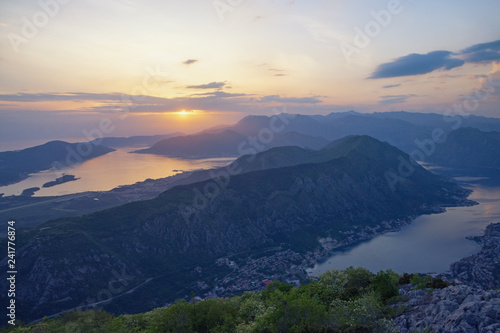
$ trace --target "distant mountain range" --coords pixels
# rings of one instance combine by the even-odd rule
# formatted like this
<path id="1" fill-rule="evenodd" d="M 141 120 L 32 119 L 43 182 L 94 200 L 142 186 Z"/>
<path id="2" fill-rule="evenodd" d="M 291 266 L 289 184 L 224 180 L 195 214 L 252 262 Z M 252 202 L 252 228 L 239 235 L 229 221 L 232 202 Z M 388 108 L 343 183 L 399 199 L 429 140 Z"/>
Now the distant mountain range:
<path id="1" fill-rule="evenodd" d="M 112 302 L 113 312 L 135 312 L 153 308 L 190 293 L 198 281 L 212 281 L 224 272 L 214 264 L 215 259 L 237 253 L 242 254 L 269 248 L 290 248 L 302 252 L 319 247 L 318 238 L 329 236 L 335 239 L 358 227 L 375 227 L 421 214 L 441 211 L 441 206 L 465 204 L 468 191 L 425 170 L 399 149 L 367 136 L 352 136 L 332 143 L 319 151 L 289 147 L 271 149 L 256 156 L 244 155 L 225 170 L 227 174 L 215 178 L 192 184 L 174 187 L 152 200 L 137 202 L 80 217 L 55 220 L 33 228 L 24 229 L 16 241 L 17 257 L 22 258 L 17 265 L 19 279 L 16 288 L 17 313 L 24 319 L 33 319 L 110 297 L 119 282 L 123 292 L 128 291 Z M 7 297 L 7 280 L 0 281 L 1 299 Z M 402 175 L 402 166 L 413 170 Z M 7 248 L 6 239 L 2 239 L 0 247 Z M 140 285 L 140 290 L 134 293 L 133 288 Z"/>
<path id="2" fill-rule="evenodd" d="M 234 125 L 207 130 L 197 134 L 167 139 L 159 142 L 150 148 L 137 152 L 182 157 L 199 158 L 229 156 L 238 156 L 260 152 L 266 149 L 283 146 L 297 146 L 315 149 L 321 148 L 329 142 L 350 135 L 369 135 L 379 140 L 384 141 L 408 153 L 420 149 L 418 142 L 432 138 L 435 131 L 441 131 L 446 134 L 463 127 L 470 127 L 485 131 L 500 131 L 500 119 L 474 116 L 462 117 L 458 116 L 448 117 L 442 115 L 404 112 L 392 112 L 364 114 L 352 111 L 341 113 L 333 113 L 324 116 L 318 115 L 311 116 L 303 115 L 282 114 L 270 117 L 266 116 L 247 116 Z"/>
<path id="3" fill-rule="evenodd" d="M 428 161 L 434 164 L 450 167 L 459 168 L 500 168 L 500 132 L 483 132 L 477 129 L 468 127 L 455 130 L 448 134 L 446 140 L 442 143 L 435 143 L 435 152 L 431 152 L 432 146 L 426 147 L 429 151 Z"/>
<path id="4" fill-rule="evenodd" d="M 45 144 L 18 151 L 14 151 L 0 152 L 0 186 L 12 184 L 27 178 L 30 174 L 49 169 L 53 167 L 60 167 L 60 168 L 72 166 L 82 162 L 108 153 L 114 151 L 114 149 L 102 146 L 91 144 L 87 142 L 83 143 L 70 143 L 62 141 L 52 141 Z"/>
<path id="5" fill-rule="evenodd" d="M 424 161 L 448 166 L 467 167 L 499 167 L 498 154 L 495 149 L 497 140 L 495 132 L 500 132 L 500 119 L 474 116 L 462 117 L 446 117 L 442 115 L 404 112 L 392 112 L 365 114 L 350 111 L 342 113 L 333 113 L 326 115 L 302 115 L 282 114 L 270 117 L 266 116 L 247 116 L 232 126 L 221 126 L 209 129 L 197 134 L 189 135 L 174 133 L 163 135 L 123 137 L 112 137 L 94 140 L 90 143 L 92 148 L 88 156 L 83 143 L 70 144 L 62 141 L 55 141 L 20 151 L 0 152 L 0 186 L 11 184 L 25 179 L 29 174 L 50 168 L 55 163 L 64 164 L 67 158 L 71 163 L 80 162 L 103 155 L 111 151 L 108 147 L 116 148 L 127 147 L 150 146 L 149 148 L 137 150 L 136 153 L 153 154 L 187 158 L 234 157 L 250 154 L 255 154 L 275 147 L 292 146 L 313 149 L 321 149 L 330 142 L 351 135 L 368 135 L 397 147 L 415 157 L 421 157 Z M 441 131 L 447 139 L 443 142 L 434 142 L 436 148 L 431 155 L 422 150 L 422 143 L 433 139 L 434 131 Z M 465 128 L 472 128 L 479 131 L 473 132 Z M 488 143 L 487 150 L 482 142 Z M 82 150 L 83 154 L 79 153 L 78 149 Z"/>
<path id="6" fill-rule="evenodd" d="M 329 141 L 323 138 L 294 132 L 278 133 L 272 133 L 259 142 L 259 136 L 253 138 L 232 130 L 226 130 L 219 131 L 212 133 L 206 132 L 194 135 L 178 136 L 163 140 L 155 144 L 151 148 L 134 151 L 138 153 L 164 155 L 176 157 L 191 158 L 228 157 L 240 156 L 246 153 L 256 153 L 260 151 L 274 147 L 287 146 L 295 146 L 306 147 L 314 149 L 319 149 L 326 145 Z"/>
<path id="7" fill-rule="evenodd" d="M 145 146 L 149 146 L 153 145 L 158 142 L 172 137 L 184 135 L 183 133 L 179 132 L 168 134 L 163 135 L 143 136 L 119 137 L 107 137 L 100 139 L 96 139 L 90 142 L 96 145 L 101 145 L 106 147 L 117 148 L 128 147 Z"/>

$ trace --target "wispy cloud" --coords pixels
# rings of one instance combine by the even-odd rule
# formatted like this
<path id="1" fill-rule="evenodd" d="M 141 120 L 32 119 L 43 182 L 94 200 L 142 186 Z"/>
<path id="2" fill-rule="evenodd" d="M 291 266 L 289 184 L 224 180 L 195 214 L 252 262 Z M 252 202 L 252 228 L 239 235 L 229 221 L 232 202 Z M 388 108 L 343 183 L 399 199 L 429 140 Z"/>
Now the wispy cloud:
<path id="1" fill-rule="evenodd" d="M 278 95 L 272 95 L 261 97 L 240 92 L 229 93 L 220 90 L 196 93 L 188 96 L 169 98 L 145 95 L 140 97 L 126 94 L 114 93 L 84 93 L 78 92 L 58 93 L 34 93 L 0 94 L 0 107 L 4 106 L 1 101 L 9 104 L 18 103 L 15 107 L 33 111 L 37 109 L 36 102 L 60 102 L 73 101 L 82 102 L 72 108 L 57 112 L 69 113 L 82 112 L 111 113 L 123 112 L 132 113 L 154 113 L 177 112 L 181 109 L 205 110 L 209 111 L 248 112 L 270 107 L 276 103 L 289 104 L 294 104 L 298 107 L 315 107 L 328 109 L 330 106 L 323 106 L 319 96 L 307 97 L 282 97 Z"/>
<path id="2" fill-rule="evenodd" d="M 200 94 L 190 95 L 193 96 L 209 96 L 221 98 L 227 98 L 236 97 L 249 96 L 248 94 L 242 93 L 229 93 L 221 91 L 214 91 L 216 92 L 198 93 Z"/>
<path id="3" fill-rule="evenodd" d="M 389 95 L 381 96 L 382 99 L 383 100 L 378 103 L 381 104 L 395 104 L 402 103 L 406 102 L 409 98 L 413 97 L 417 97 L 419 95 L 413 94 L 407 94 L 405 95 Z"/>
<path id="4" fill-rule="evenodd" d="M 199 61 L 200 60 L 193 59 L 189 59 L 183 62 L 184 65 L 188 65 L 188 66 L 195 63 Z"/>
<path id="5" fill-rule="evenodd" d="M 57 94 L 53 93 L 26 93 L 4 94 L 0 94 L 0 101 L 28 102 L 36 102 L 59 101 L 109 101 L 120 100 L 122 94 L 118 93 L 106 93 L 100 94 L 94 93 L 72 92 Z"/>
<path id="6" fill-rule="evenodd" d="M 211 83 L 199 85 L 194 85 L 188 86 L 185 88 L 192 89 L 218 89 L 223 88 L 226 84 L 226 82 L 211 82 Z"/>
<path id="7" fill-rule="evenodd" d="M 401 86 L 401 84 L 394 84 L 390 85 L 386 85 L 381 88 L 387 89 L 392 88 L 393 88 Z"/>
<path id="8" fill-rule="evenodd" d="M 275 102 L 286 103 L 305 104 L 314 104 L 323 102 L 316 97 L 281 97 L 278 95 L 268 95 L 270 96 L 265 96 L 260 99 L 261 102 Z"/>
<path id="9" fill-rule="evenodd" d="M 273 68 L 269 68 L 268 71 L 274 72 L 273 76 L 277 77 L 281 77 L 288 76 L 288 75 L 285 70 L 277 69 Z"/>

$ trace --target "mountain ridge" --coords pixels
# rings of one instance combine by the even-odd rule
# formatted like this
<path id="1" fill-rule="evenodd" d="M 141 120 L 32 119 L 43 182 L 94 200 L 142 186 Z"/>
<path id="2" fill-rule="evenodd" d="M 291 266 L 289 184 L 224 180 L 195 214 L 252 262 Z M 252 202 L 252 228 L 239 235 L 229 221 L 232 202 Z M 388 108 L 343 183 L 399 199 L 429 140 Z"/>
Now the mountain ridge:
<path id="1" fill-rule="evenodd" d="M 500 131 L 500 119 L 480 117 L 472 115 L 466 118 L 457 116 L 446 116 L 433 113 L 416 113 L 401 111 L 366 114 L 351 111 L 338 113 L 331 113 L 327 115 L 280 114 L 271 116 L 260 116 L 252 115 L 244 117 L 234 125 L 220 127 L 201 132 L 203 134 L 219 134 L 228 130 L 241 134 L 247 138 L 234 138 L 232 149 L 218 149 L 217 145 L 208 146 L 204 139 L 198 140 L 200 133 L 185 137 L 184 140 L 192 141 L 191 145 L 194 147 L 205 146 L 203 156 L 195 149 L 187 147 L 176 155 L 182 156 L 215 157 L 230 153 L 228 156 L 241 156 L 249 153 L 238 149 L 238 145 L 251 137 L 256 137 L 254 146 L 263 146 L 267 149 L 277 146 L 288 145 L 282 143 L 274 144 L 273 140 L 286 133 L 292 132 L 303 135 L 302 140 L 299 136 L 293 145 L 304 146 L 315 149 L 322 148 L 300 141 L 311 137 L 322 138 L 330 141 L 339 139 L 349 135 L 369 135 L 379 140 L 387 142 L 408 153 L 420 148 L 417 141 L 426 138 L 432 138 L 433 130 L 441 130 L 446 134 L 461 127 L 473 127 L 485 131 Z M 165 154 L 151 149 L 142 152 Z M 254 149 L 253 153 L 262 151 L 264 149 Z M 228 145 L 227 140 L 223 144 Z"/>
<path id="2" fill-rule="evenodd" d="M 218 179 L 211 179 L 198 183 L 173 187 L 152 200 L 131 203 L 80 217 L 50 221 L 35 228 L 25 229 L 19 236 L 18 255 L 21 260 L 17 270 L 26 278 L 18 282 L 19 300 L 23 305 L 18 311 L 29 316 L 42 316 L 78 305 L 82 300 L 104 288 L 115 271 L 130 277 L 129 286 L 138 285 L 156 276 L 178 274 L 185 282 L 185 286 L 164 287 L 159 294 L 161 279 L 155 280 L 141 288 L 141 294 L 133 293 L 113 305 L 117 307 L 113 311 L 136 311 L 157 306 L 178 295 L 200 279 L 212 281 L 219 268 L 210 263 L 219 258 L 231 254 L 286 246 L 301 253 L 319 246 L 318 237 L 341 237 L 339 231 L 353 230 L 354 226 L 373 227 L 426 213 L 440 212 L 443 205 L 464 205 L 469 192 L 421 168 L 401 181 L 393 191 L 384 176 L 385 172 L 396 169 L 400 161 L 395 156 L 408 156 L 397 149 L 374 139 L 363 139 L 362 146 L 369 146 L 370 140 L 393 158 L 389 162 L 371 157 L 355 149 L 339 149 L 349 152 L 344 156 L 324 162 L 303 164 L 266 170 L 254 171 L 231 176 L 228 184 L 214 189 Z M 174 273 L 190 265 L 201 265 L 206 273 L 200 275 Z M 2 295 L 6 286 L 4 281 L 1 285 Z M 133 296 L 139 302 L 129 302 Z"/>
<path id="3" fill-rule="evenodd" d="M 211 132 L 205 132 L 192 135 L 180 136 L 167 139 L 161 141 L 149 148 L 134 151 L 135 153 L 164 155 L 173 157 L 196 158 L 229 157 L 240 156 L 246 152 L 257 152 L 266 148 L 289 145 L 306 146 L 313 148 L 320 148 L 328 143 L 327 139 L 293 132 L 279 133 L 272 134 L 272 140 L 268 143 L 256 137 L 252 137 L 242 134 L 231 129 L 225 129 L 221 131 Z"/>
<path id="4" fill-rule="evenodd" d="M 500 132 L 493 131 L 485 132 L 475 128 L 468 127 L 464 127 L 451 132 L 447 136 L 443 143 L 435 143 L 435 149 L 427 158 L 429 162 L 444 166 L 450 166 L 458 168 L 500 168 Z"/>
<path id="5" fill-rule="evenodd" d="M 29 174 L 49 169 L 54 167 L 63 168 L 70 167 L 82 162 L 114 151 L 114 149 L 98 145 L 93 144 L 89 142 L 69 143 L 64 141 L 51 141 L 41 145 L 32 147 L 17 151 L 0 152 L 0 186 L 6 185 L 18 182 L 24 179 L 28 178 Z"/>

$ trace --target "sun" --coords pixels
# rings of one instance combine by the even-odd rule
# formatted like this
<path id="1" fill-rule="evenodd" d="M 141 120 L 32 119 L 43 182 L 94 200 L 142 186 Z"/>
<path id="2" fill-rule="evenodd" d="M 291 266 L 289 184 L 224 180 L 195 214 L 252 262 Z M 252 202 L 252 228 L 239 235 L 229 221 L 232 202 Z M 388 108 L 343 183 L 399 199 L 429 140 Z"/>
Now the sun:
<path id="1" fill-rule="evenodd" d="M 190 113 L 185 110 L 182 110 L 176 113 L 179 115 L 187 115 Z"/>

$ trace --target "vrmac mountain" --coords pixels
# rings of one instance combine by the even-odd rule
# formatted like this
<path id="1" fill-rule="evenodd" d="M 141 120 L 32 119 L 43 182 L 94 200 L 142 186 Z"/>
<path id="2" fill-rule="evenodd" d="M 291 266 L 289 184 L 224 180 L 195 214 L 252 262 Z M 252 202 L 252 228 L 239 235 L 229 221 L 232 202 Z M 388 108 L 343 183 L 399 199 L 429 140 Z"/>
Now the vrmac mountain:
<path id="1" fill-rule="evenodd" d="M 18 239 L 18 314 L 24 320 L 35 319 L 79 306 L 96 302 L 97 296 L 107 292 L 111 296 L 121 296 L 104 307 L 116 313 L 146 311 L 188 294 L 199 279 L 210 281 L 221 274 L 215 268 L 215 259 L 233 254 L 271 247 L 290 248 L 300 252 L 316 249 L 320 237 L 339 237 L 339 231 L 354 230 L 354 226 L 376 226 L 382 223 L 440 211 L 442 206 L 464 205 L 469 191 L 416 165 L 414 172 L 391 189 L 385 177 L 388 171 L 397 173 L 401 158 L 409 159 L 408 155 L 392 146 L 367 136 L 351 136 L 331 144 L 319 151 L 290 147 L 277 148 L 252 156 L 244 156 L 233 163 L 240 163 L 242 173 L 231 177 L 227 186 L 221 188 L 202 206 L 193 205 L 194 194 L 213 180 L 174 187 L 152 200 L 132 203 L 80 217 L 55 220 L 36 227 L 20 231 Z M 194 276 L 188 272 L 196 266 L 204 267 L 203 274 Z M 187 220 L 180 207 L 192 207 L 193 214 Z M 1 296 L 6 295 L 6 281 L 1 283 Z M 110 289 L 116 290 L 117 283 L 121 283 L 120 293 L 109 293 Z M 0 245 L 6 247 L 5 240 Z"/>

